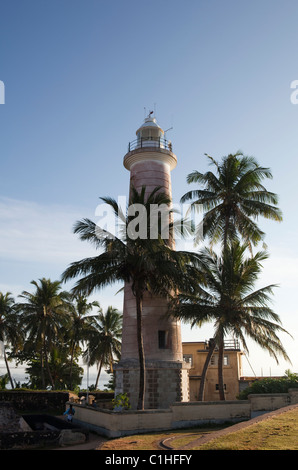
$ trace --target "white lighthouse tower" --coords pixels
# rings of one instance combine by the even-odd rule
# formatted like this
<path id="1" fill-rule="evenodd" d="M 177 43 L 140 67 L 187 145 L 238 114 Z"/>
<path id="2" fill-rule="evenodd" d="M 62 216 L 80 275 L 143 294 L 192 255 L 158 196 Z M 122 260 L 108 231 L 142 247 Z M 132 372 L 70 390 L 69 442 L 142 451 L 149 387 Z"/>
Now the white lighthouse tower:
<path id="1" fill-rule="evenodd" d="M 188 401 L 189 392 L 188 381 L 188 367 L 183 361 L 180 323 L 177 319 L 169 318 L 167 300 L 147 293 L 143 300 L 143 337 L 146 368 L 145 408 L 168 408 L 171 403 L 179 401 Z M 124 157 L 124 166 L 130 173 L 130 186 L 133 185 L 138 191 L 145 185 L 147 194 L 151 192 L 158 186 L 171 200 L 172 196 L 171 183 L 171 171 L 176 167 L 177 161 L 176 155 L 172 151 L 172 144 L 165 139 L 164 132 L 150 113 L 136 133 L 137 138 L 129 143 L 128 151 Z M 132 408 L 136 407 L 138 399 L 139 375 L 139 361 L 137 337 L 136 303 L 130 285 L 126 284 L 124 290 L 123 324 L 121 361 L 116 366 L 116 393 L 127 393 L 129 397 Z"/>

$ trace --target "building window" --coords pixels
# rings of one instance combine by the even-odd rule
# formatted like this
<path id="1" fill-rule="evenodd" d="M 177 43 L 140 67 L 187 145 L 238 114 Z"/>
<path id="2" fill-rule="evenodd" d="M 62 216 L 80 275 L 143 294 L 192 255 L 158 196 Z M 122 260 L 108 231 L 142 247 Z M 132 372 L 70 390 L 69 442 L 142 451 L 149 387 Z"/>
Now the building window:
<path id="1" fill-rule="evenodd" d="M 218 355 L 213 355 L 211 358 L 210 364 L 214 366 L 218 366 Z M 223 366 L 228 366 L 229 364 L 229 355 L 224 355 L 223 360 Z"/>
<path id="2" fill-rule="evenodd" d="M 164 330 L 159 330 L 158 333 L 158 345 L 159 349 L 166 349 L 168 346 L 168 332 Z"/>
<path id="3" fill-rule="evenodd" d="M 187 362 L 185 363 L 190 364 L 191 368 L 193 365 L 193 355 L 191 354 L 184 354 L 183 357 L 184 362 Z"/>
<path id="4" fill-rule="evenodd" d="M 216 391 L 220 390 L 219 389 L 219 384 L 216 384 Z M 226 390 L 226 384 L 224 384 L 224 390 Z"/>

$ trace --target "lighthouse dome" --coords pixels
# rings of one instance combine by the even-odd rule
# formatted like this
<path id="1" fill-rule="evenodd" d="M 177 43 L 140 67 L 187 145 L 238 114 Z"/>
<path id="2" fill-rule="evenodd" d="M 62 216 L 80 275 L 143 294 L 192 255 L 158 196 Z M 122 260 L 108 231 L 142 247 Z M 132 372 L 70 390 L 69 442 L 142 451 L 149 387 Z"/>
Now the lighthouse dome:
<path id="1" fill-rule="evenodd" d="M 151 116 L 151 112 L 148 117 L 144 121 L 141 127 L 136 131 L 137 139 L 137 146 L 158 147 L 164 147 L 164 132 L 160 126 L 158 125 L 155 117 Z"/>
<path id="2" fill-rule="evenodd" d="M 144 137 L 143 133 L 144 134 L 148 134 L 148 132 L 146 132 L 150 129 L 154 131 L 152 132 L 156 134 L 156 130 L 160 136 L 164 134 L 164 132 L 161 127 L 157 124 L 156 118 L 149 115 L 144 121 L 141 127 L 136 131 L 136 134 L 138 137 L 139 133 L 141 137 Z"/>

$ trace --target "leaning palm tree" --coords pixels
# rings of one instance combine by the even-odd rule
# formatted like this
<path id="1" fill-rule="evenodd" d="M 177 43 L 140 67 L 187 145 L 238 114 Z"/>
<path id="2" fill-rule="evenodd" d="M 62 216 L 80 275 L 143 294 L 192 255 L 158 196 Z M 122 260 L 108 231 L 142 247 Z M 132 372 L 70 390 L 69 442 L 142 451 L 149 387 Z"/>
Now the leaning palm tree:
<path id="1" fill-rule="evenodd" d="M 40 357 L 42 385 L 45 389 L 46 380 L 45 382 L 44 368 L 46 368 L 50 384 L 54 389 L 54 383 L 51 374 L 48 362 L 49 352 L 54 345 L 62 330 L 61 327 L 66 321 L 69 315 L 70 301 L 69 293 L 61 291 L 61 282 L 43 278 L 39 280 L 39 284 L 34 280 L 30 283 L 36 288 L 34 293 L 23 291 L 19 297 L 26 301 L 17 304 L 26 338 L 24 349 L 31 349 L 33 344 L 35 345 Z"/>
<path id="2" fill-rule="evenodd" d="M 209 352 L 202 376 L 198 400 L 202 400 L 208 363 L 216 347 L 218 347 L 219 355 L 218 366 L 220 399 L 224 400 L 223 371 L 223 361 L 224 339 L 229 334 L 241 341 L 245 351 L 248 352 L 246 336 L 250 338 L 269 353 L 278 362 L 278 355 L 282 355 L 283 359 L 290 360 L 277 334 L 278 331 L 287 333 L 281 325 L 280 317 L 269 307 L 270 296 L 273 292 L 275 285 L 269 285 L 257 290 L 253 290 L 261 270 L 261 262 L 269 257 L 265 251 L 260 251 L 253 256 L 246 258 L 245 253 L 249 247 L 248 243 L 241 246 L 238 240 L 227 246 L 222 255 L 218 255 L 210 249 L 204 248 L 198 255 L 199 262 L 201 271 L 206 284 L 198 283 L 199 289 L 196 295 L 188 296 L 180 295 L 180 301 L 176 308 L 175 316 L 194 325 L 200 326 L 206 322 L 214 321 L 214 335 L 210 345 Z"/>
<path id="3" fill-rule="evenodd" d="M 3 344 L 3 354 L 11 387 L 14 388 L 13 382 L 10 371 L 6 354 L 5 347 L 8 343 L 15 346 L 20 342 L 21 338 L 21 330 L 18 323 L 17 318 L 17 314 L 15 308 L 15 302 L 10 291 L 4 294 L 0 291 L 0 340 Z"/>
<path id="4" fill-rule="evenodd" d="M 99 302 L 94 301 L 89 303 L 85 296 L 79 295 L 75 295 L 72 300 L 70 307 L 70 314 L 69 321 L 68 336 L 70 339 L 70 375 L 69 377 L 70 389 L 72 389 L 72 379 L 73 363 L 76 349 L 79 347 L 79 343 L 86 341 L 91 332 L 94 328 L 95 316 L 90 314 L 94 307 L 100 308 Z"/>
<path id="5" fill-rule="evenodd" d="M 101 199 L 112 208 L 116 217 L 120 222 L 121 228 L 118 236 L 107 232 L 88 219 L 77 222 L 74 231 L 80 235 L 81 240 L 87 240 L 103 251 L 98 256 L 81 260 L 71 264 L 62 275 L 62 279 L 65 281 L 81 276 L 72 291 L 88 295 L 95 290 L 114 283 L 121 281 L 130 285 L 136 303 L 137 319 L 137 331 L 140 373 L 138 409 L 144 409 L 145 379 L 145 359 L 143 343 L 142 322 L 142 305 L 144 293 L 148 291 L 156 295 L 167 296 L 179 289 L 185 290 L 187 284 L 186 280 L 187 266 L 190 254 L 175 251 L 170 248 L 169 244 L 172 234 L 172 225 L 169 221 L 170 230 L 167 237 L 161 237 L 161 228 L 167 233 L 162 224 L 157 223 L 158 235 L 154 238 L 150 238 L 150 209 L 153 204 L 155 208 L 162 205 L 169 207 L 171 203 L 169 198 L 157 188 L 147 195 L 145 186 L 138 192 L 135 188 L 131 187 L 130 205 L 125 214 L 114 199 L 108 198 Z M 130 209 L 137 204 L 144 208 L 142 220 L 141 218 L 135 226 L 136 217 Z M 141 236 L 136 236 L 136 225 L 140 228 Z"/>
<path id="6" fill-rule="evenodd" d="M 112 374 L 113 372 L 113 362 L 120 359 L 122 327 L 122 316 L 115 307 L 109 306 L 104 314 L 101 310 L 96 317 L 95 315 L 92 330 L 89 335 L 88 348 L 84 355 L 90 366 L 94 365 L 96 363 L 98 367 L 98 371 L 96 379 L 95 387 L 97 390 L 100 374 L 103 366 L 108 366 Z"/>
<path id="7" fill-rule="evenodd" d="M 203 222 L 203 237 L 209 238 L 212 243 L 222 242 L 223 247 L 240 235 L 243 240 L 256 246 L 264 238 L 265 234 L 258 226 L 256 221 L 259 216 L 276 221 L 282 221 L 282 215 L 277 206 L 278 200 L 277 195 L 269 191 L 263 186 L 262 181 L 267 178 L 272 178 L 272 174 L 269 168 L 261 167 L 254 157 L 245 156 L 240 152 L 222 158 L 221 162 L 215 161 L 211 156 L 207 156 L 217 172 L 208 171 L 204 174 L 195 170 L 187 176 L 187 183 L 197 183 L 202 187 L 189 191 L 181 198 L 182 202 L 192 200 L 192 208 L 204 211 Z"/>

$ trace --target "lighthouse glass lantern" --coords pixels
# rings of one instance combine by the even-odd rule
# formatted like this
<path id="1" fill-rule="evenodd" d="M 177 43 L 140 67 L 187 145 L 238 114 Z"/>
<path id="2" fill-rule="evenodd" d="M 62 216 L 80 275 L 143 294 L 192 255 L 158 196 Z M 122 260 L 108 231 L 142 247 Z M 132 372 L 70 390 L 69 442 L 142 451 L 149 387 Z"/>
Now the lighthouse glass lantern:
<path id="1" fill-rule="evenodd" d="M 151 117 L 151 112 L 148 117 L 144 121 L 142 125 L 136 132 L 136 136 L 137 138 L 129 143 L 128 150 L 129 152 L 137 149 L 149 147 L 164 148 L 171 150 L 171 142 L 166 140 L 164 130 L 158 125 L 155 117 Z"/>

